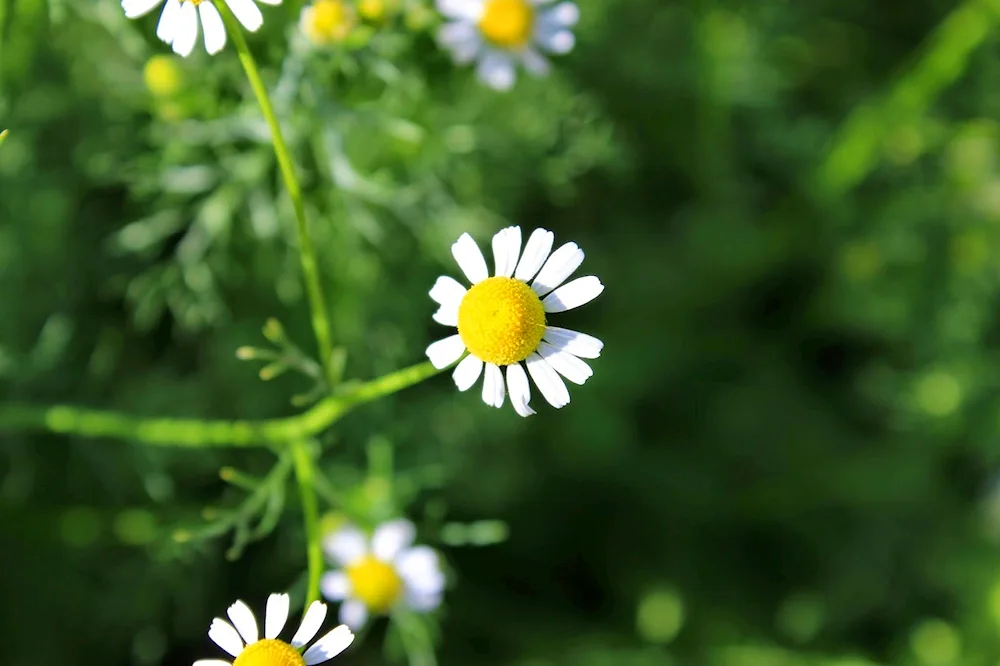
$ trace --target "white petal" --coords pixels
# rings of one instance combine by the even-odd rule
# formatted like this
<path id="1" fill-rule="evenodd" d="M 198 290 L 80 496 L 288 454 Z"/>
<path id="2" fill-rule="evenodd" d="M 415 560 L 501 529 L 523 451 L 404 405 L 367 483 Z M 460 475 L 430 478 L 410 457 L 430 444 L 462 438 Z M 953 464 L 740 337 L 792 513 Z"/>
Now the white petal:
<path id="1" fill-rule="evenodd" d="M 570 30 L 541 31 L 537 38 L 538 44 L 548 51 L 555 54 L 565 54 L 571 51 L 575 45 L 575 37 Z"/>
<path id="2" fill-rule="evenodd" d="M 478 22 L 482 15 L 485 5 L 484 0 L 436 0 L 436 5 L 440 13 L 449 18 L 462 19 L 474 22 Z"/>
<path id="3" fill-rule="evenodd" d="M 290 598 L 288 594 L 271 594 L 268 598 L 266 606 L 265 619 L 265 638 L 272 639 L 276 638 L 280 633 L 284 627 L 288 617 L 289 610 Z"/>
<path id="4" fill-rule="evenodd" d="M 439 592 L 444 589 L 445 581 L 444 575 L 441 570 L 437 553 L 431 548 L 427 546 L 417 546 L 401 553 L 397 559 L 396 564 L 397 571 L 406 586 L 409 590 L 423 594 Z"/>
<path id="5" fill-rule="evenodd" d="M 181 6 L 179 0 L 167 0 L 159 19 L 156 32 L 157 37 L 168 44 L 172 43 L 176 32 Z"/>
<path id="6" fill-rule="evenodd" d="M 368 611 L 363 602 L 353 599 L 349 599 L 342 604 L 339 611 L 339 615 L 340 621 L 356 631 L 363 627 L 368 617 Z"/>
<path id="7" fill-rule="evenodd" d="M 123 0 L 121 5 L 127 18 L 132 19 L 142 16 L 149 12 L 163 2 L 163 0 Z"/>
<path id="8" fill-rule="evenodd" d="M 422 613 L 433 611 L 440 606 L 443 596 L 441 592 L 431 593 L 411 592 L 407 592 L 405 599 L 405 604 L 415 611 Z"/>
<path id="9" fill-rule="evenodd" d="M 291 645 L 296 648 L 301 648 L 315 637 L 322 625 L 326 617 L 328 608 L 326 604 L 318 601 L 315 601 L 310 604 L 302 621 L 297 631 L 291 641 Z"/>
<path id="10" fill-rule="evenodd" d="M 562 408 L 570 402 L 569 394 L 565 384 L 553 368 L 537 353 L 533 353 L 528 357 L 527 362 L 528 371 L 546 400 L 555 408 Z"/>
<path id="11" fill-rule="evenodd" d="M 532 287 L 541 298 L 560 285 L 583 263 L 584 253 L 575 243 L 569 242 L 554 251 L 544 265 L 533 282 Z"/>
<path id="12" fill-rule="evenodd" d="M 540 18 L 540 21 L 557 25 L 564 27 L 572 27 L 579 21 L 580 15 L 580 11 L 577 5 L 571 2 L 563 2 L 556 6 L 545 11 Z"/>
<path id="13" fill-rule="evenodd" d="M 432 317 L 434 321 L 442 325 L 455 327 L 458 323 L 458 313 L 460 303 L 454 303 L 456 304 L 441 305 Z"/>
<path id="14" fill-rule="evenodd" d="M 492 238 L 492 246 L 495 264 L 495 275 L 509 277 L 513 275 L 519 258 L 522 240 L 520 226 L 512 226 L 503 229 Z"/>
<path id="15" fill-rule="evenodd" d="M 530 397 L 530 389 L 527 376 L 523 368 L 520 363 L 515 363 L 507 366 L 506 371 L 506 375 L 509 393 L 511 398 L 511 402 L 517 414 L 523 417 L 527 417 L 536 413 L 529 405 Z"/>
<path id="16" fill-rule="evenodd" d="M 456 334 L 447 338 L 434 342 L 427 348 L 425 353 L 436 369 L 444 369 L 459 359 L 465 350 L 465 345 L 460 336 Z"/>
<path id="17" fill-rule="evenodd" d="M 527 71 L 533 75 L 538 77 L 547 76 L 550 71 L 550 65 L 548 60 L 536 50 L 531 48 L 526 48 L 521 54 L 522 63 Z"/>
<path id="18" fill-rule="evenodd" d="M 416 532 L 414 525 L 410 521 L 403 519 L 397 519 L 379 525 L 375 530 L 372 537 L 372 551 L 376 558 L 385 562 L 392 562 L 401 551 L 412 543 Z"/>
<path id="19" fill-rule="evenodd" d="M 560 350 L 550 344 L 543 341 L 539 344 L 538 352 L 557 372 L 575 384 L 582 385 L 593 375 L 593 371 L 588 364 L 571 354 Z"/>
<path id="20" fill-rule="evenodd" d="M 252 0 L 225 0 L 227 4 L 241 24 L 253 33 L 260 28 L 263 22 L 263 17 L 259 9 Z"/>
<path id="21" fill-rule="evenodd" d="M 535 229 L 528 240 L 523 254 L 515 272 L 513 276 L 526 282 L 532 279 L 543 265 L 548 257 L 554 241 L 554 234 L 550 231 L 543 229 Z"/>
<path id="22" fill-rule="evenodd" d="M 258 626 L 254 615 L 250 608 L 241 600 L 237 600 L 227 611 L 228 616 L 246 644 L 250 644 L 258 641 Z"/>
<path id="23" fill-rule="evenodd" d="M 451 52 L 454 61 L 459 64 L 467 64 L 474 60 L 482 46 L 482 37 L 474 23 L 460 21 L 443 24 L 437 31 L 437 40 L 441 47 Z"/>
<path id="24" fill-rule="evenodd" d="M 441 305 L 456 304 L 461 302 L 468 290 L 456 280 L 448 276 L 440 276 L 436 281 L 429 293 L 430 297 L 436 302 Z"/>
<path id="25" fill-rule="evenodd" d="M 212 623 L 208 634 L 209 638 L 227 653 L 234 657 L 238 656 L 245 646 L 239 634 L 234 627 L 224 620 L 220 618 L 215 618 Z"/>
<path id="26" fill-rule="evenodd" d="M 202 660 L 198 660 L 193 663 L 193 666 L 233 666 L 231 662 L 228 662 L 224 660 L 214 659 L 204 659 Z"/>
<path id="27" fill-rule="evenodd" d="M 512 87 L 516 79 L 516 74 L 513 60 L 508 54 L 495 51 L 489 51 L 481 58 L 477 67 L 477 76 L 485 83 L 492 88 L 499 91 L 507 91 Z"/>
<path id="28" fill-rule="evenodd" d="M 340 625 L 324 636 L 302 655 L 306 666 L 313 666 L 334 658 L 350 646 L 354 639 L 354 635 L 347 626 Z"/>
<path id="29" fill-rule="evenodd" d="M 574 280 L 557 289 L 546 297 L 542 302 L 546 313 L 556 313 L 572 309 L 588 303 L 603 292 L 604 286 L 596 276 L 586 276 Z"/>
<path id="30" fill-rule="evenodd" d="M 176 26 L 172 42 L 172 49 L 179 55 L 186 57 L 192 52 L 197 40 L 199 30 L 197 8 L 190 2 L 183 2 L 181 6 L 176 21 Z"/>
<path id="31" fill-rule="evenodd" d="M 259 2 L 263 4 L 265 4 L 273 6 L 277 6 L 281 5 L 282 1 L 283 0 L 256 0 Z"/>
<path id="32" fill-rule="evenodd" d="M 453 378 L 459 391 L 466 391 L 474 385 L 482 372 L 483 366 L 483 361 L 470 354 L 458 364 L 453 373 Z"/>
<path id="33" fill-rule="evenodd" d="M 488 269 L 484 258 L 478 246 L 468 233 L 463 233 L 460 237 L 452 246 L 452 254 L 471 284 L 475 285 L 488 277 Z"/>
<path id="34" fill-rule="evenodd" d="M 349 595 L 351 588 L 350 580 L 344 571 L 329 571 L 322 576 L 320 583 L 321 591 L 324 597 L 332 601 L 341 601 Z"/>
<path id="35" fill-rule="evenodd" d="M 559 327 L 547 326 L 543 338 L 557 348 L 579 357 L 592 359 L 600 356 L 604 343 L 595 337 L 582 333 Z"/>
<path id="36" fill-rule="evenodd" d="M 368 551 L 368 539 L 362 531 L 352 525 L 348 525 L 337 530 L 324 539 L 323 548 L 328 558 L 335 563 L 347 566 L 352 564 L 366 555 Z"/>
<path id="37" fill-rule="evenodd" d="M 212 55 L 219 52 L 224 48 L 226 41 L 226 34 L 225 27 L 217 9 L 212 2 L 203 2 L 198 6 L 201 19 L 202 27 L 204 34 L 205 47 L 208 54 Z"/>
<path id="38" fill-rule="evenodd" d="M 484 382 L 482 393 L 482 399 L 488 405 L 499 408 L 503 405 L 506 391 L 503 375 L 500 369 L 497 365 L 490 363 L 486 363 Z"/>

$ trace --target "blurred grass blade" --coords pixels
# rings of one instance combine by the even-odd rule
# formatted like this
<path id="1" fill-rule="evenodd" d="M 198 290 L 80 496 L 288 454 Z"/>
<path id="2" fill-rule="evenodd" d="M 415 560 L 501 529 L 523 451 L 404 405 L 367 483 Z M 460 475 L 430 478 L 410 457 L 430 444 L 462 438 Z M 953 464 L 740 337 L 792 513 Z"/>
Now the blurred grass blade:
<path id="1" fill-rule="evenodd" d="M 833 139 L 816 176 L 816 187 L 820 194 L 832 197 L 840 196 L 859 184 L 877 167 L 884 137 L 891 127 L 920 118 L 946 87 L 956 81 L 965 71 L 972 54 L 986 39 L 1000 17 L 1000 4 L 994 0 L 968 0 L 950 13 L 936 28 L 909 69 L 900 75 L 889 94 L 881 101 L 857 107 L 842 125 Z"/>

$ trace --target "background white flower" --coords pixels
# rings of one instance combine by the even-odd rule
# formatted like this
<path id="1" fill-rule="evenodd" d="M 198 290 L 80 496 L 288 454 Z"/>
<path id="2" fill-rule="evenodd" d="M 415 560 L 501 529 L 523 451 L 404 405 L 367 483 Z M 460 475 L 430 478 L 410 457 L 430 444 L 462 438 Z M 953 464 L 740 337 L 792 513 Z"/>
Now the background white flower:
<path id="1" fill-rule="evenodd" d="M 157 37 L 171 46 L 176 53 L 186 57 L 193 51 L 199 32 L 199 16 L 204 35 L 205 50 L 211 55 L 222 50 L 226 42 L 226 35 L 224 23 L 212 0 L 166 0 L 156 31 Z M 225 0 L 227 5 L 242 25 L 250 31 L 257 31 L 263 23 L 263 17 L 254 0 Z M 133 19 L 143 16 L 161 4 L 165 0 L 122 0 L 122 7 L 127 18 Z M 265 4 L 278 5 L 282 0 L 257 0 Z"/>
<path id="2" fill-rule="evenodd" d="M 579 20 L 579 9 L 574 3 L 565 1 L 552 6 L 552 0 L 436 0 L 439 11 L 450 20 L 439 29 L 437 37 L 440 44 L 451 52 L 456 63 L 465 64 L 478 61 L 477 74 L 484 83 L 498 90 L 506 90 L 512 87 L 516 78 L 516 63 L 520 62 L 531 74 L 542 75 L 549 73 L 549 63 L 539 50 L 557 54 L 565 54 L 572 50 L 576 40 L 570 28 Z"/>
<path id="3" fill-rule="evenodd" d="M 458 360 L 467 349 L 471 353 L 454 369 L 453 378 L 460 391 L 468 390 L 484 373 L 483 400 L 490 406 L 501 407 L 508 389 L 515 410 L 521 417 L 536 413 L 529 405 L 530 389 L 522 362 L 547 401 L 558 409 L 571 402 L 568 391 L 560 375 L 581 386 L 594 372 L 581 358 L 598 358 L 604 345 L 599 339 L 574 331 L 547 325 L 546 315 L 572 309 L 591 301 L 603 292 L 604 286 L 596 276 L 586 276 L 562 284 L 582 263 L 585 254 L 574 242 L 567 243 L 552 252 L 554 233 L 544 229 L 535 229 L 521 253 L 521 229 L 513 225 L 498 232 L 492 239 L 496 276 L 489 277 L 485 259 L 472 237 L 464 233 L 452 247 L 453 255 L 473 287 L 468 290 L 457 281 L 447 276 L 439 277 L 430 291 L 430 297 L 441 305 L 432 318 L 440 324 L 458 327 L 458 334 L 432 343 L 425 352 L 436 368 L 444 368 Z M 506 386 L 501 368 L 506 368 Z"/>
<path id="4" fill-rule="evenodd" d="M 353 642 L 354 636 L 348 627 L 341 625 L 330 631 L 303 653 L 299 651 L 314 638 L 324 622 L 327 612 L 327 605 L 316 600 L 309 606 L 297 631 L 289 644 L 277 638 L 286 624 L 289 611 L 289 596 L 285 594 L 271 594 L 267 600 L 263 638 L 259 638 L 259 628 L 253 612 L 243 601 L 237 600 L 228 610 L 227 614 L 232 623 L 220 618 L 214 619 L 208 633 L 210 638 L 222 649 L 234 658 L 240 666 L 312 666 L 328 661 L 342 652 Z M 220 659 L 202 659 L 194 662 L 193 666 L 231 666 L 231 662 Z"/>
<path id="5" fill-rule="evenodd" d="M 445 580 L 436 552 L 428 546 L 411 546 L 415 536 L 415 529 L 412 523 L 402 518 L 384 523 L 375 529 L 370 539 L 364 532 L 352 525 L 343 526 L 324 540 L 324 549 L 329 560 L 343 568 L 325 574 L 321 581 L 321 588 L 324 598 L 343 602 L 339 612 L 340 621 L 355 629 L 362 627 L 371 613 L 384 614 L 401 604 L 417 612 L 429 612 L 440 605 L 445 585 Z"/>

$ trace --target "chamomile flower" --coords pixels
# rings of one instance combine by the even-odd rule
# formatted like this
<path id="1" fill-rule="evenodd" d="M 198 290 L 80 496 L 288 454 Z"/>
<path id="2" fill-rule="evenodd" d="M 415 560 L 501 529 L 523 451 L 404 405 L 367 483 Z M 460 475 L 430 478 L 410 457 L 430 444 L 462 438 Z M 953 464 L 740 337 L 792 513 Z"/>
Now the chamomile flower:
<path id="1" fill-rule="evenodd" d="M 549 63 L 539 50 L 555 54 L 567 54 L 575 45 L 575 37 L 570 29 L 579 20 L 579 9 L 573 2 L 564 2 L 552 5 L 553 0 L 436 0 L 438 9 L 449 20 L 438 30 L 438 42 L 451 53 L 456 63 L 465 64 L 477 61 L 477 74 L 484 83 L 498 90 L 506 90 L 512 87 L 516 78 L 516 63 L 520 62 L 529 73 L 542 76 L 548 73 Z"/>
<path id="2" fill-rule="evenodd" d="M 453 371 L 453 379 L 461 392 L 470 389 L 485 371 L 482 398 L 486 404 L 500 408 L 508 391 L 515 411 L 524 418 L 535 413 L 530 406 L 529 373 L 547 402 L 559 409 L 571 401 L 561 376 L 580 386 L 594 373 L 582 359 L 599 357 L 604 342 L 587 334 L 547 325 L 547 315 L 572 309 L 591 301 L 603 292 L 604 286 L 596 276 L 581 277 L 562 284 L 582 263 L 585 254 L 574 242 L 568 242 L 552 252 L 554 234 L 544 229 L 536 229 L 529 238 L 521 254 L 521 228 L 514 226 L 501 230 L 492 239 L 496 276 L 489 277 L 486 261 L 472 237 L 465 233 L 452 245 L 452 254 L 472 286 L 469 290 L 450 276 L 438 277 L 429 294 L 441 306 L 432 318 L 440 324 L 457 327 L 458 333 L 430 345 L 425 352 L 435 368 L 443 369 L 469 352 Z"/>
<path id="3" fill-rule="evenodd" d="M 341 625 L 332 630 L 303 652 L 303 648 L 314 638 L 324 622 L 327 612 L 327 605 L 317 600 L 310 605 L 298 629 L 289 644 L 277 638 L 286 624 L 289 611 L 289 596 L 285 594 L 271 594 L 267 601 L 264 625 L 264 638 L 259 638 L 259 628 L 254 614 L 244 602 L 237 600 L 228 610 L 228 616 L 232 623 L 220 618 L 214 619 L 208 633 L 210 638 L 221 648 L 236 659 L 232 662 L 220 659 L 206 659 L 195 661 L 193 666 L 311 666 L 326 662 L 341 653 L 352 643 L 354 636 L 348 627 Z"/>
<path id="4" fill-rule="evenodd" d="M 364 625 L 370 614 L 384 614 L 401 605 L 417 612 L 428 612 L 440 606 L 445 583 L 436 552 L 428 546 L 411 546 L 415 536 L 414 525 L 403 518 L 384 523 L 375 529 L 370 538 L 355 526 L 347 525 L 328 536 L 323 544 L 328 558 L 342 569 L 327 572 L 321 580 L 321 591 L 327 599 L 342 602 L 339 615 L 340 621 L 355 629 Z"/>
<path id="5" fill-rule="evenodd" d="M 317 46 L 328 46 L 343 41 L 350 33 L 356 24 L 356 17 L 353 7 L 342 0 L 316 0 L 312 4 L 304 6 L 300 14 L 299 27 L 301 31 L 311 43 Z"/>
<path id="6" fill-rule="evenodd" d="M 226 42 L 226 35 L 224 23 L 212 0 L 167 0 L 158 22 L 156 36 L 171 46 L 176 53 L 186 57 L 193 51 L 199 32 L 199 18 L 204 34 L 204 44 L 208 54 L 214 54 L 222 50 Z M 258 30 L 263 22 L 263 17 L 254 0 L 225 0 L 226 4 L 243 26 L 252 32 Z M 134 19 L 142 16 L 164 3 L 164 0 L 122 0 L 122 7 L 127 18 Z M 265 4 L 278 5 L 282 0 L 257 0 Z"/>

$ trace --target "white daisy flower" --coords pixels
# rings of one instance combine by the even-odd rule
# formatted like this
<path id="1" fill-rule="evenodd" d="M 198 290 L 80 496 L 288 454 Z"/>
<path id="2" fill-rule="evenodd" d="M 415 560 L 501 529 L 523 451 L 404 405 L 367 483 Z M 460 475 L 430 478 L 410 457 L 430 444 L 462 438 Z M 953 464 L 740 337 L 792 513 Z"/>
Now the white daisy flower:
<path id="1" fill-rule="evenodd" d="M 352 643 L 354 636 L 348 627 L 341 625 L 326 634 L 303 653 L 302 649 L 314 638 L 324 622 L 327 612 L 327 605 L 317 600 L 310 605 L 298 629 L 288 644 L 277 637 L 285 626 L 289 611 L 289 596 L 285 594 L 271 594 L 267 601 L 264 626 L 264 638 L 259 638 L 257 621 L 253 613 L 245 603 L 239 600 L 229 607 L 227 614 L 232 624 L 221 618 L 214 619 L 208 633 L 209 637 L 221 648 L 236 660 L 232 662 L 220 659 L 206 659 L 195 661 L 193 666 L 311 666 L 326 662 L 341 653 Z"/>
<path id="2" fill-rule="evenodd" d="M 341 528 L 326 538 L 323 547 L 329 559 L 342 568 L 326 573 L 321 580 L 321 591 L 328 600 L 342 601 L 339 615 L 340 621 L 355 629 L 362 627 L 370 614 L 385 614 L 400 605 L 418 612 L 429 612 L 440 605 L 445 585 L 445 578 L 434 550 L 426 546 L 411 546 L 415 536 L 415 528 L 409 520 L 399 519 L 384 523 L 375 529 L 370 539 L 359 528 L 349 525 Z"/>
<path id="3" fill-rule="evenodd" d="M 500 408 L 508 391 L 515 411 L 525 417 L 535 413 L 529 405 L 530 391 L 525 367 L 547 401 L 558 409 L 570 402 L 569 393 L 560 375 L 580 386 L 594 373 L 582 358 L 599 358 L 604 342 L 586 334 L 547 325 L 547 315 L 572 309 L 591 301 L 603 292 L 604 286 L 596 276 L 581 277 L 562 284 L 582 263 L 585 254 L 575 243 L 569 242 L 552 252 L 554 234 L 544 229 L 536 229 L 529 238 L 521 255 L 521 229 L 514 225 L 498 232 L 491 240 L 495 262 L 495 277 L 489 277 L 486 261 L 472 237 L 464 233 L 452 247 L 452 254 L 472 286 L 469 290 L 451 277 L 439 277 L 430 291 L 431 298 L 441 305 L 433 319 L 446 326 L 457 326 L 458 333 L 430 345 L 425 352 L 435 367 L 442 369 L 457 361 L 466 351 L 470 352 L 454 370 L 453 379 L 461 392 L 470 389 L 485 371 L 482 398 L 486 404 Z"/>
<path id="4" fill-rule="evenodd" d="M 211 55 L 222 50 L 226 42 L 226 35 L 224 23 L 212 0 L 166 0 L 156 30 L 156 36 L 172 47 L 174 52 L 186 57 L 192 52 L 197 41 L 199 30 L 199 16 L 204 33 L 205 50 Z M 251 32 L 258 30 L 263 22 L 263 15 L 253 0 L 225 0 L 226 4 L 243 26 Z M 133 19 L 143 16 L 164 2 L 164 0 L 122 0 L 121 4 L 127 18 Z M 257 0 L 265 4 L 279 5 L 282 0 Z"/>
<path id="5" fill-rule="evenodd" d="M 553 0 L 436 0 L 439 11 L 450 20 L 438 30 L 438 42 L 451 53 L 456 63 L 465 64 L 477 61 L 477 74 L 484 83 L 498 90 L 507 90 L 513 86 L 516 76 L 515 66 L 518 61 L 533 75 L 546 75 L 550 65 L 540 50 L 556 54 L 566 54 L 574 48 L 575 38 L 570 28 L 579 20 L 579 8 L 572 2 L 561 2 L 552 6 Z"/>

